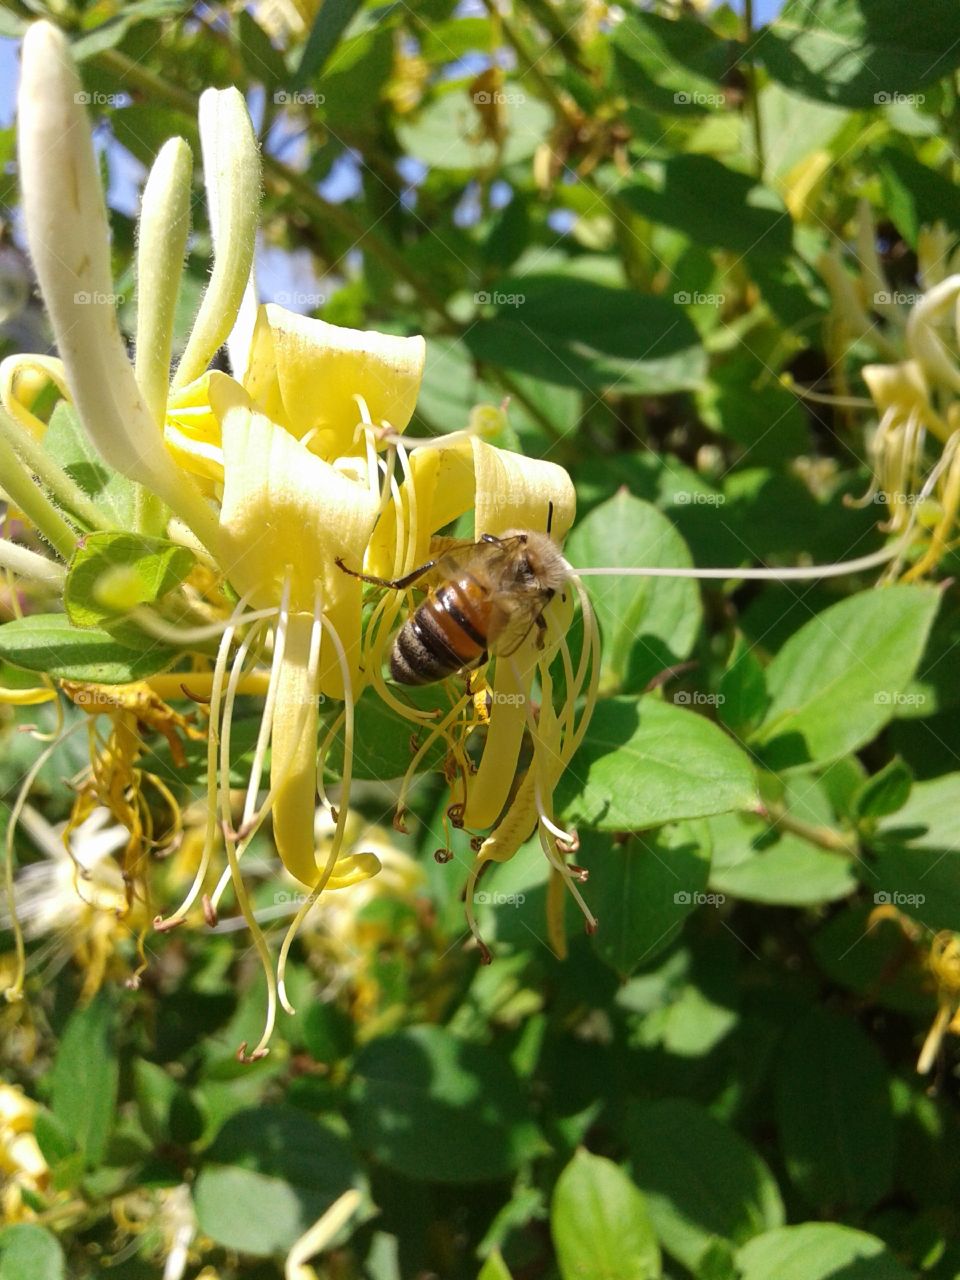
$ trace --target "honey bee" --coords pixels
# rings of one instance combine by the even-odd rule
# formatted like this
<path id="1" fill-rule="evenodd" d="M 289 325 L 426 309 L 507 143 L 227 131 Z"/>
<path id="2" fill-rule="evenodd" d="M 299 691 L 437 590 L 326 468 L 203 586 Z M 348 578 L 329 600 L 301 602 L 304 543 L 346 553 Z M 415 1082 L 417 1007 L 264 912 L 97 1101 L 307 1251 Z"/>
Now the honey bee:
<path id="1" fill-rule="evenodd" d="M 433 569 L 439 579 L 396 634 L 389 665 L 394 680 L 405 685 L 425 685 L 482 665 L 492 655 L 514 653 L 536 625 L 541 646 L 545 632 L 544 609 L 566 582 L 570 571 L 560 550 L 549 534 L 514 529 L 499 536 L 484 534 L 477 542 L 458 545 L 394 582 L 351 570 L 339 559 L 335 562 L 344 571 L 361 580 L 390 589 L 404 590 Z"/>

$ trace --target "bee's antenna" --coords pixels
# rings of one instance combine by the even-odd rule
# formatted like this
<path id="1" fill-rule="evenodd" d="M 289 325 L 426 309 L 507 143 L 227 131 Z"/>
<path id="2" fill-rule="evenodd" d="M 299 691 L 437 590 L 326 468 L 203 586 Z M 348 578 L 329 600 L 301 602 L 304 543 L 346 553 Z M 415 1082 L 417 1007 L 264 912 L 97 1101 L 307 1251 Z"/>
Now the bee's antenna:
<path id="1" fill-rule="evenodd" d="M 548 504 L 548 514 L 546 528 L 546 532 L 548 536 L 551 534 L 554 512 L 554 504 L 551 499 Z"/>

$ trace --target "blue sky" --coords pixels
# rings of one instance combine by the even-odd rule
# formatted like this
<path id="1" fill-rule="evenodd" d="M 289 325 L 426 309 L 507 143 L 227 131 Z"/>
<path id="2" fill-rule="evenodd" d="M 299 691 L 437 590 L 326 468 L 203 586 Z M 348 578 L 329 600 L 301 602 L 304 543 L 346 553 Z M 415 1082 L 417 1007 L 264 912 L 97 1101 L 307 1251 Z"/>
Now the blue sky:
<path id="1" fill-rule="evenodd" d="M 312 277 L 308 262 L 300 255 L 287 255 L 277 252 L 262 251 L 258 255 L 258 275 L 262 293 L 267 297 L 304 291 L 306 281 Z M 141 187 L 145 174 L 142 166 L 122 148 L 107 138 L 104 143 L 109 148 L 111 178 L 108 199 L 113 208 L 132 216 L 137 212 Z M 17 81 L 19 77 L 19 41 L 0 37 L 0 127 L 8 127 L 13 123 Z M 336 202 L 350 198 L 358 192 L 360 179 L 358 165 L 348 154 L 338 160 L 319 189 L 327 199 Z M 757 0 L 755 7 L 756 22 L 767 22 L 781 8 L 782 0 Z M 255 90 L 251 95 L 250 108 L 255 121 L 259 118 L 262 94 Z M 423 175 L 404 172 L 402 176 L 409 181 L 413 190 Z M 275 135 L 269 141 L 270 150 L 277 151 L 283 137 Z M 322 288 L 322 282 L 312 281 L 307 294 Z M 471 0 L 463 0 L 460 11 L 471 8 Z M 742 9 L 742 0 L 733 0 L 732 8 Z M 468 220 L 469 211 L 466 207 L 462 216 Z"/>

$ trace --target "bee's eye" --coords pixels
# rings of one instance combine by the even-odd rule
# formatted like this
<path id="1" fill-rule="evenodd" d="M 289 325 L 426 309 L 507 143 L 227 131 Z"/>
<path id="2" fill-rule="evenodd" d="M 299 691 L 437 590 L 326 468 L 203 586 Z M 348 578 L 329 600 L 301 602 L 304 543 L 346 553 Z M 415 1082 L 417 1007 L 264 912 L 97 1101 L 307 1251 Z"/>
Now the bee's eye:
<path id="1" fill-rule="evenodd" d="M 517 576 L 520 578 L 527 578 L 532 576 L 532 567 L 529 558 L 525 555 L 518 558 L 517 563 Z"/>

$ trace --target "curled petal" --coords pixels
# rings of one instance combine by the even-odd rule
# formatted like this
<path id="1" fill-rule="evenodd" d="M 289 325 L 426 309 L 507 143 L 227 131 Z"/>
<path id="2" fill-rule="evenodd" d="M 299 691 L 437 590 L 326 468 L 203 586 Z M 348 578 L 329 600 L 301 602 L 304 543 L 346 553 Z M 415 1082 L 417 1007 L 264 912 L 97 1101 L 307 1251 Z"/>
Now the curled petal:
<path id="1" fill-rule="evenodd" d="M 222 422 L 231 407 L 254 409 L 250 398 L 239 383 L 223 372 L 212 370 L 186 385 L 170 392 L 164 431 L 166 445 L 178 463 L 186 470 L 207 481 L 222 484 L 224 476 L 222 437 Z"/>
<path id="2" fill-rule="evenodd" d="M 335 565 L 339 557 L 349 566 L 360 566 L 377 513 L 379 500 L 364 486 L 345 478 L 269 419 L 242 408 L 229 409 L 223 427 L 224 487 L 221 514 L 224 568 L 236 591 L 250 594 L 257 607 L 269 607 L 279 600 L 286 571 L 290 571 L 292 612 L 311 612 L 318 580 L 321 584 L 325 613 L 344 642 L 351 680 L 359 680 L 361 584 Z M 338 699 L 343 698 L 343 683 L 336 657 L 325 635 L 320 664 L 319 692 Z"/>
<path id="3" fill-rule="evenodd" d="M 960 274 L 948 277 L 928 291 L 912 309 L 907 324 L 906 343 L 911 356 L 921 364 L 929 376 L 955 392 L 960 391 L 960 366 L 950 354 L 936 331 L 936 325 L 952 307 L 956 308 L 960 292 Z"/>
<path id="4" fill-rule="evenodd" d="M 19 354 L 6 357 L 0 364 L 0 405 L 37 440 L 42 439 L 46 429 L 46 423 L 31 412 L 35 397 L 51 380 L 56 385 L 63 397 L 69 399 L 69 391 L 63 363 L 60 359 L 41 355 Z"/>
<path id="5" fill-rule="evenodd" d="M 424 338 L 395 336 L 340 327 L 268 304 L 260 307 L 254 331 L 244 385 L 264 413 L 299 437 L 312 430 L 311 448 L 327 460 L 358 451 L 353 438 L 360 417 L 356 397 L 365 399 L 373 423 L 389 423 L 394 430 L 403 431 L 413 414 L 423 372 L 425 349 Z"/>
<path id="6" fill-rule="evenodd" d="M 318 713 L 317 687 L 309 669 L 309 654 L 314 617 L 303 613 L 290 617 L 279 680 L 272 727 L 271 783 L 275 791 L 273 814 L 274 836 L 278 852 L 287 870 L 304 884 L 312 885 L 318 874 L 312 815 L 316 806 L 316 772 Z"/>

